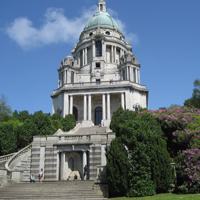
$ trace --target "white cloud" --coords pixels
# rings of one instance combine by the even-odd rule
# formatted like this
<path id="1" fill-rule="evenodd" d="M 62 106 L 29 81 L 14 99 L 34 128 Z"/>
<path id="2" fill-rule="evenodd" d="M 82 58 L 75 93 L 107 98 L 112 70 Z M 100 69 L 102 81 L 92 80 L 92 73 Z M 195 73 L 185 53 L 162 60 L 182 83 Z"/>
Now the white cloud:
<path id="1" fill-rule="evenodd" d="M 64 10 L 56 8 L 50 8 L 46 11 L 43 24 L 39 29 L 35 28 L 30 20 L 26 18 L 21 17 L 14 20 L 12 24 L 6 28 L 6 33 L 7 31 L 8 36 L 20 45 L 24 49 L 30 49 L 35 47 L 47 45 L 47 44 L 63 42 L 70 43 L 76 43 L 78 40 L 80 34 L 83 30 L 84 26 L 89 18 L 96 12 L 96 5 L 88 9 L 83 11 L 80 17 L 72 19 L 67 18 L 64 14 Z M 129 42 L 137 43 L 138 39 L 136 35 L 132 33 L 126 33 L 126 26 L 122 21 L 117 18 L 118 14 L 114 10 L 108 9 L 109 14 L 116 20 L 120 27 L 123 33 L 128 37 L 125 39 L 131 41 Z"/>

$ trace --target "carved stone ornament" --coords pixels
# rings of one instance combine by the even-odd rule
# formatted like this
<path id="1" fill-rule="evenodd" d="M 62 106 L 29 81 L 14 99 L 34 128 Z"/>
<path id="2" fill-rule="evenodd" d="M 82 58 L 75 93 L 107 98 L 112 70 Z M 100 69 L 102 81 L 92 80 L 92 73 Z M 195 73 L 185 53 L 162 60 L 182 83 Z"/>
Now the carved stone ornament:
<path id="1" fill-rule="evenodd" d="M 92 78 L 96 77 L 95 78 L 95 79 L 99 79 L 104 76 L 104 72 L 96 71 L 93 73 L 91 73 Z"/>

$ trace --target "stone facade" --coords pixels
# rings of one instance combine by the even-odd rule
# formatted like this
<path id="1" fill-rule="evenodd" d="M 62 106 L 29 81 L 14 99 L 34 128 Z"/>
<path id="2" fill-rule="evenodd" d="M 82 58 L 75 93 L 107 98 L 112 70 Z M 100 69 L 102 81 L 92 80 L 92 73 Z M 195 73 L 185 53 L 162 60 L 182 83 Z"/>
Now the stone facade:
<path id="1" fill-rule="evenodd" d="M 83 169 L 86 164 L 89 170 L 89 180 L 95 180 L 99 183 L 106 183 L 106 173 L 105 168 L 106 162 L 105 149 L 115 137 L 115 134 L 108 128 L 114 111 L 120 106 L 124 109 L 135 110 L 148 107 L 148 91 L 145 86 L 140 84 L 140 65 L 136 57 L 132 52 L 132 48 L 129 42 L 125 42 L 125 38 L 116 22 L 110 16 L 106 11 L 106 2 L 101 0 L 97 2 L 97 11 L 91 19 L 87 23 L 83 31 L 80 36 L 78 44 L 75 45 L 72 51 L 72 56 L 68 55 L 62 62 L 58 70 L 58 89 L 54 90 L 51 96 L 53 100 L 53 109 L 52 113 L 59 113 L 64 117 L 68 114 L 74 114 L 77 122 L 77 126 L 69 132 L 65 132 L 58 130 L 53 136 L 41 137 L 34 137 L 32 147 L 31 173 L 38 174 L 40 168 L 44 168 L 44 180 L 69 180 L 70 175 L 77 170 L 83 179 Z"/>

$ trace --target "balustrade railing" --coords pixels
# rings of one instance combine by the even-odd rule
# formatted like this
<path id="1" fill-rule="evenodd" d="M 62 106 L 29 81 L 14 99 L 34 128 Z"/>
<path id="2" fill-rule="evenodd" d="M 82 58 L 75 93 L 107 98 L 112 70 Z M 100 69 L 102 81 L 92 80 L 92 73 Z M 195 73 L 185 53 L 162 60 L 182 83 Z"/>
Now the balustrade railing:
<path id="1" fill-rule="evenodd" d="M 3 162 L 4 162 L 8 160 L 14 155 L 17 153 L 12 153 L 7 155 L 1 156 L 0 157 L 0 163 Z"/>
<path id="2" fill-rule="evenodd" d="M 10 168 L 11 164 L 18 158 L 27 152 L 32 148 L 32 144 L 31 144 L 27 146 L 18 152 L 14 154 L 14 155 L 10 157 L 8 161 L 6 162 L 5 167 L 7 171 L 12 171 Z"/>
<path id="3" fill-rule="evenodd" d="M 64 89 L 71 88 L 85 87 L 100 86 L 111 86 L 118 85 L 118 86 L 126 84 L 132 85 L 136 87 L 136 88 L 145 89 L 146 87 L 146 86 L 138 84 L 138 83 L 133 82 L 126 80 L 122 81 L 118 81 L 111 80 L 109 81 L 92 82 L 86 82 L 72 83 L 64 84 L 64 87 L 58 88 L 58 89 L 53 91 L 53 94 L 56 94 L 57 93 L 64 88 Z"/>

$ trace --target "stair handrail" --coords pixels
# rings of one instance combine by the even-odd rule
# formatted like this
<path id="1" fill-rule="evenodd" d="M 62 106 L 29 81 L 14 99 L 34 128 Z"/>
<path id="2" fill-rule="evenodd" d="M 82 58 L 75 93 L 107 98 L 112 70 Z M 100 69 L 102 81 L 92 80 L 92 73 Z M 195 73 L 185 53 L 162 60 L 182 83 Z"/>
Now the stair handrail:
<path id="1" fill-rule="evenodd" d="M 15 154 L 16 154 L 16 152 L 14 153 L 9 154 L 1 156 L 0 157 L 0 163 L 4 162 L 8 160 L 10 158 Z"/>
<path id="2" fill-rule="evenodd" d="M 5 169 L 10 172 L 12 172 L 12 170 L 10 168 L 11 163 L 19 157 L 29 151 L 32 147 L 32 142 L 31 144 L 22 149 L 18 152 L 16 153 L 11 157 L 9 159 L 5 164 Z"/>

